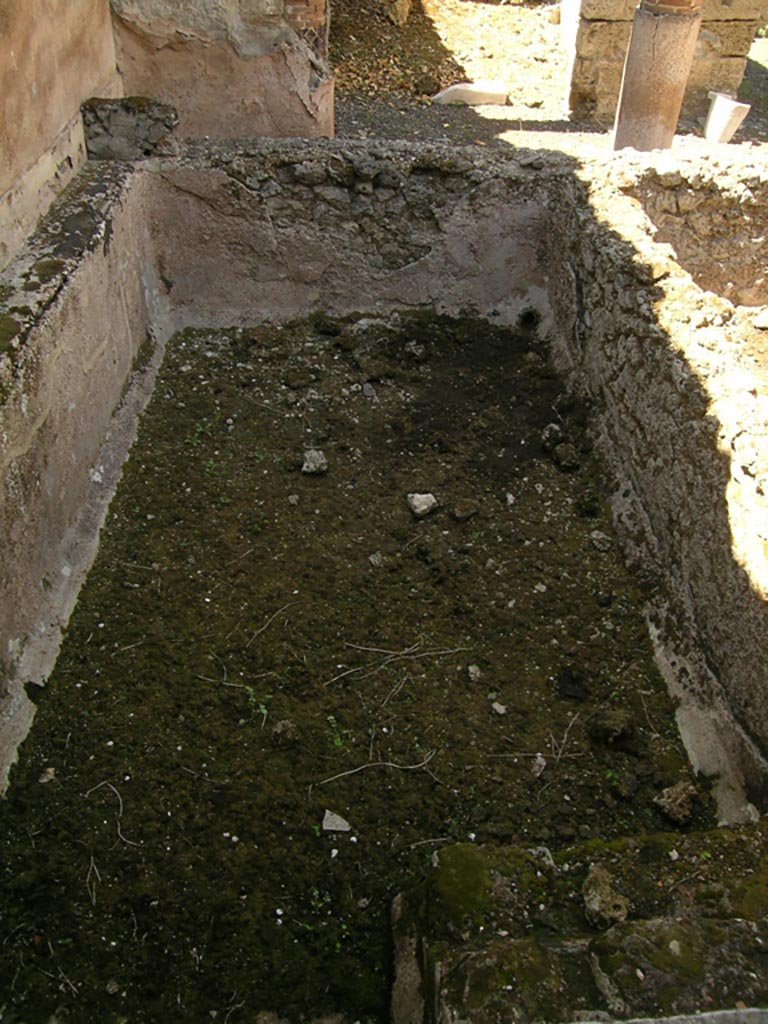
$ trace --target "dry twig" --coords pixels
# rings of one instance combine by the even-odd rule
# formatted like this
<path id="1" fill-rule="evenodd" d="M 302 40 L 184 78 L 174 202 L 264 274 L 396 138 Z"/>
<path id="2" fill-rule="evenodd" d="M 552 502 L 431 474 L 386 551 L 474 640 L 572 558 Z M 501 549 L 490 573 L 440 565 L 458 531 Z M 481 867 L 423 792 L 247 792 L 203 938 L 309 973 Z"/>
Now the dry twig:
<path id="1" fill-rule="evenodd" d="M 86 799 L 94 792 L 103 787 L 107 787 L 114 793 L 118 801 L 118 811 L 116 821 L 118 838 L 128 846 L 138 847 L 142 844 L 131 841 L 122 834 L 121 823 L 123 811 L 123 804 L 121 796 L 116 787 L 107 781 L 103 781 L 85 793 Z"/>
<path id="2" fill-rule="evenodd" d="M 272 614 L 266 621 L 252 636 L 246 645 L 246 649 L 250 646 L 257 637 L 262 634 L 281 613 L 285 611 L 295 603 L 293 602 L 289 602 Z"/>
<path id="3" fill-rule="evenodd" d="M 379 761 L 369 762 L 352 769 L 322 780 L 316 785 L 324 785 L 344 777 L 352 775 L 364 770 L 377 767 L 386 767 L 402 771 L 410 771 L 425 768 L 430 762 L 436 754 L 437 750 L 432 750 L 422 762 L 412 765 L 399 765 L 395 763 L 386 761 Z"/>

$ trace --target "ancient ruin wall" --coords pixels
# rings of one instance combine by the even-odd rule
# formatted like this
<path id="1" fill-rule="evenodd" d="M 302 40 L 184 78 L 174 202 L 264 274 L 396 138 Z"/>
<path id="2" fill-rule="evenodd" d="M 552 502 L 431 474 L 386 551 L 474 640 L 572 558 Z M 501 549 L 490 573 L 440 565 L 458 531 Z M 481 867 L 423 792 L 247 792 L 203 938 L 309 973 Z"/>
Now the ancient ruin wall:
<path id="1" fill-rule="evenodd" d="M 664 582 L 663 595 L 652 596 L 648 609 L 661 663 L 682 704 L 680 715 L 683 731 L 692 734 L 701 769 L 710 774 L 722 772 L 721 805 L 728 802 L 726 765 L 731 758 L 753 785 L 751 799 L 765 805 L 768 722 L 764 647 L 768 629 L 768 493 L 762 455 L 766 434 L 768 390 L 755 365 L 755 353 L 765 346 L 748 310 L 739 310 L 718 295 L 701 291 L 688 273 L 675 262 L 672 247 L 651 241 L 655 229 L 637 200 L 621 196 L 648 173 L 670 207 L 685 199 L 697 174 L 703 200 L 716 187 L 694 166 L 675 171 L 664 156 L 665 170 L 648 172 L 617 165 L 612 180 L 592 184 L 563 204 L 563 234 L 570 243 L 553 251 L 553 261 L 559 263 L 554 298 L 560 324 L 557 362 L 594 402 L 601 449 L 616 478 L 615 513 L 628 550 L 641 572 L 649 570 Z M 763 204 L 768 198 L 768 174 L 757 165 L 746 171 Z M 723 174 L 726 187 L 738 188 L 738 176 Z"/>
<path id="2" fill-rule="evenodd" d="M 152 296 L 156 294 L 145 229 L 148 213 L 144 183 L 134 178 L 127 167 L 107 172 L 92 165 L 79 177 L 76 194 L 53 208 L 43 226 L 0 277 L 0 542 L 0 567 L 0 751 L 21 738 L 31 717 L 31 706 L 21 686 L 26 680 L 39 681 L 53 665 L 48 659 L 74 602 L 84 569 L 89 564 L 109 487 L 115 483 L 126 445 L 113 435 L 111 449 L 104 442 L 118 430 L 113 420 L 131 368 L 150 330 Z M 0 789 L 8 765 L 0 758 Z"/>
<path id="3" fill-rule="evenodd" d="M 108 0 L 47 0 L 43 2 L 11 2 L 0 5 L 0 226 L 0 267 L 7 263 L 57 193 L 79 169 L 85 156 L 79 112 L 80 102 L 95 93 L 118 95 L 119 89 Z"/>
<path id="4" fill-rule="evenodd" d="M 571 57 L 569 106 L 574 115 L 613 119 L 618 101 L 624 63 L 636 4 L 635 0 L 564 0 L 562 21 L 565 40 Z M 705 114 L 709 106 L 709 90 L 736 94 L 746 70 L 747 55 L 758 28 L 768 20 L 768 0 L 704 0 L 702 25 L 683 105 L 683 115 L 696 118 Z"/>
<path id="5" fill-rule="evenodd" d="M 179 112 L 181 137 L 226 138 L 264 136 L 325 136 L 333 134 L 333 83 L 327 61 L 329 19 L 328 0 L 111 0 L 119 65 L 127 94 L 147 95 L 173 104 Z"/>
<path id="6" fill-rule="evenodd" d="M 726 175 L 723 181 L 718 180 L 718 159 L 713 153 L 703 174 L 701 168 L 683 167 L 686 177 L 675 165 L 668 170 L 651 169 L 640 175 L 628 175 L 623 189 L 640 201 L 655 227 L 655 240 L 671 244 L 679 262 L 702 288 L 727 298 L 736 305 L 759 306 L 768 303 L 768 197 L 765 186 L 766 172 L 761 168 L 738 178 Z"/>
<path id="7" fill-rule="evenodd" d="M 670 246 L 653 242 L 654 226 L 630 191 L 644 178 L 617 164 L 611 180 L 604 167 L 579 169 L 567 157 L 520 152 L 490 155 L 441 147 L 264 141 L 240 146 L 193 146 L 179 159 L 154 160 L 117 175 L 120 213 L 89 225 L 76 205 L 63 204 L 59 227 L 85 250 L 63 266 L 42 261 L 37 242 L 3 279 L 4 419 L 8 516 L 1 527 L 15 570 L 6 580 L 1 609 L 20 607 L 60 565 L 40 553 L 62 544 L 89 481 L 98 430 L 104 431 L 151 314 L 144 295 L 148 289 L 156 310 L 173 304 L 173 324 L 248 324 L 326 309 L 335 312 L 421 306 L 452 312 L 467 309 L 510 323 L 535 310 L 561 369 L 594 403 L 597 442 L 616 479 L 615 510 L 628 550 L 649 588 L 649 617 L 670 682 L 683 699 L 682 726 L 696 736 L 698 764 L 707 772 L 724 771 L 723 800 L 739 813 L 744 797 L 725 770 L 730 760 L 753 782 L 753 798 L 763 803 L 768 720 L 765 705 L 765 638 L 768 634 L 768 513 L 761 450 L 765 447 L 767 390 L 752 363 L 752 314 L 702 290 L 675 261 Z M 21 623 L 1 624 L 5 656 L 18 654 Z M 693 180 L 688 172 L 663 179 L 677 202 Z M 753 194 L 766 195 L 766 173 L 755 167 Z M 23 538 L 18 530 L 21 513 L 32 526 Z M 37 294 L 42 298 L 33 310 L 23 308 Z M 145 256 L 156 261 L 156 283 Z"/>
<path id="8" fill-rule="evenodd" d="M 300 143 L 264 143 L 203 153 L 161 165 L 158 176 L 164 191 L 153 223 L 163 279 L 170 284 L 170 302 L 186 322 L 233 324 L 294 315 L 317 308 L 337 312 L 404 306 L 427 306 L 453 312 L 470 305 L 514 323 L 522 310 L 532 305 L 546 311 L 547 271 L 540 258 L 542 237 L 550 216 L 547 204 L 551 183 L 538 181 L 537 172 L 510 158 L 501 176 L 474 169 L 471 159 L 444 146 L 413 151 L 407 146 L 316 145 L 312 150 Z"/>

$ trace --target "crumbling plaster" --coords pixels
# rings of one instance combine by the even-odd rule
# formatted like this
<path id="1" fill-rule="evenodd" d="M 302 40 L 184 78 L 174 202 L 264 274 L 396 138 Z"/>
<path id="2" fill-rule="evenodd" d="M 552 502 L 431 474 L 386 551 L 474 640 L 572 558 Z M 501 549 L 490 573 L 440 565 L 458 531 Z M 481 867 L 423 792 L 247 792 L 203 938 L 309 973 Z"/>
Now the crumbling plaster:
<path id="1" fill-rule="evenodd" d="M 119 67 L 127 94 L 147 95 L 175 105 L 180 117 L 179 135 L 184 138 L 206 136 L 213 138 L 298 135 L 312 137 L 333 134 L 333 81 L 327 62 L 328 9 L 326 0 L 304 0 L 291 4 L 280 0 L 137 0 L 112 0 Z"/>

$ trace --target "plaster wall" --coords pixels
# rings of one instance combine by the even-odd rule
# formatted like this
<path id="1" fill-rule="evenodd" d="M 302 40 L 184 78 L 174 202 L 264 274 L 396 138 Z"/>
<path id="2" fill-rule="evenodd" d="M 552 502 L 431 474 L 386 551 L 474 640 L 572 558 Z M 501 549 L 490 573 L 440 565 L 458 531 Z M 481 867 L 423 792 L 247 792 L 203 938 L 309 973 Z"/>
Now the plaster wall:
<path id="1" fill-rule="evenodd" d="M 293 135 L 311 137 L 333 134 L 333 81 L 327 64 L 328 0 L 213 0 L 208 4 L 195 0 L 112 0 L 119 68 L 128 94 L 145 95 L 171 103 L 179 111 L 179 136 L 221 138 Z"/>
<path id="2" fill-rule="evenodd" d="M 0 266 L 6 264 L 56 194 L 70 180 L 85 158 L 79 111 L 80 102 L 95 93 L 118 95 L 119 89 L 108 0 L 38 0 L 34 3 L 10 1 L 0 5 L 0 134 Z"/>
<path id="3" fill-rule="evenodd" d="M 23 684 L 44 678 L 54 662 L 58 641 L 95 550 L 98 529 L 130 441 L 130 415 L 121 427 L 119 408 L 134 362 L 150 331 L 153 274 L 145 226 L 148 215 L 145 183 L 113 167 L 108 174 L 92 165 L 78 179 L 78 194 L 53 208 L 40 231 L 3 273 L 0 294 L 13 313 L 0 316 L 0 573 L 0 674 L 3 678 L 0 721 L 0 790 L 8 767 L 7 751 L 22 739 L 34 713 Z"/>

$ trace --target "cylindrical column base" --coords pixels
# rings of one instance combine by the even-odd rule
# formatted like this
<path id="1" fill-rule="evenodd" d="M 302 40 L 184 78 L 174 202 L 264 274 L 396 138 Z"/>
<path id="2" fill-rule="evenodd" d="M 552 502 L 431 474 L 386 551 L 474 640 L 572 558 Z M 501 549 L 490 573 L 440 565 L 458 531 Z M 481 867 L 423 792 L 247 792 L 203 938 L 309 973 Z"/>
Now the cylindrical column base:
<path id="1" fill-rule="evenodd" d="M 669 148 L 672 143 L 693 58 L 701 21 L 701 10 L 670 13 L 657 13 L 639 7 L 635 13 L 631 38 L 625 64 L 615 126 L 614 149 L 629 147 L 644 151 Z"/>

